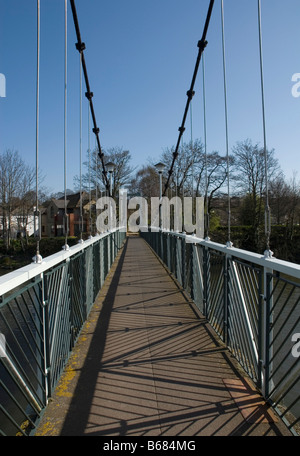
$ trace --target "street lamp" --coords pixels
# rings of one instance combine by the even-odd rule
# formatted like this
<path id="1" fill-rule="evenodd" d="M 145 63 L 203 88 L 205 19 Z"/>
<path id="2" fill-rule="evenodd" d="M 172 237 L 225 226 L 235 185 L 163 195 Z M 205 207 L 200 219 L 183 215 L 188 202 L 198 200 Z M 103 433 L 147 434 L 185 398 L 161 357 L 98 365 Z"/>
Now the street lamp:
<path id="1" fill-rule="evenodd" d="M 111 197 L 113 196 L 112 185 L 112 174 L 115 168 L 115 164 L 112 162 L 110 162 L 106 164 L 106 166 L 107 170 L 110 175 L 110 187 Z M 112 205 L 111 207 L 112 202 L 111 201 L 109 206 L 110 216 L 110 228 L 112 228 L 112 224 L 111 226 L 112 220 Z M 108 196 L 110 196 L 109 194 Z"/>
<path id="2" fill-rule="evenodd" d="M 159 196 L 161 200 L 162 197 L 162 174 L 164 169 L 166 165 L 160 162 L 155 165 L 155 167 L 159 175 L 160 179 L 160 192 Z"/>
<path id="3" fill-rule="evenodd" d="M 115 168 L 115 164 L 111 162 L 107 163 L 106 166 L 107 170 L 110 175 L 110 184 L 111 196 L 112 194 L 112 174 Z"/>
<path id="4" fill-rule="evenodd" d="M 155 167 L 159 175 L 160 190 L 159 191 L 159 226 L 161 229 L 161 208 L 162 190 L 162 174 L 165 167 L 165 164 L 164 164 L 160 162 L 156 164 Z"/>

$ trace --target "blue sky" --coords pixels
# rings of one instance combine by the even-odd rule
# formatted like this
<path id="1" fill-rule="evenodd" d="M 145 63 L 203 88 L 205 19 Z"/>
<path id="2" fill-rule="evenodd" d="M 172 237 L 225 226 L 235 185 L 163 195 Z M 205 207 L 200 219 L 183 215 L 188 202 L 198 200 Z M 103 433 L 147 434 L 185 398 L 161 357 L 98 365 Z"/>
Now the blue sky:
<path id="1" fill-rule="evenodd" d="M 86 44 L 85 56 L 102 147 L 107 148 L 118 146 L 130 150 L 135 167 L 147 164 L 149 158 L 158 160 L 163 149 L 176 143 L 198 50 L 197 43 L 201 37 L 209 0 L 77 0 L 76 4 L 82 39 Z M 262 0 L 262 16 L 267 142 L 268 147 L 273 149 L 287 178 L 299 170 L 300 122 L 300 99 L 292 96 L 292 75 L 300 72 L 300 42 L 299 38 L 300 0 Z M 6 98 L 0 98 L 0 154 L 9 147 L 18 150 L 27 163 L 35 166 L 35 99 L 36 65 L 36 0 L 0 0 L 0 72 L 6 76 Z M 228 99 L 229 147 L 249 137 L 254 142 L 263 143 L 257 17 L 257 0 L 224 0 Z M 63 167 L 64 138 L 63 134 L 64 110 L 64 0 L 41 0 L 40 134 L 39 145 L 39 158 L 40 168 L 45 177 L 44 185 L 51 191 L 58 191 L 64 188 Z M 205 52 L 207 121 L 207 141 L 208 151 L 216 150 L 225 155 L 225 135 L 220 0 L 216 0 L 208 35 L 208 45 Z M 79 55 L 75 48 L 76 39 L 70 4 L 68 3 L 68 126 L 67 187 L 73 188 L 73 176 L 79 173 Z M 202 74 L 199 70 L 193 102 L 193 138 L 203 138 Z M 88 112 L 87 100 L 83 98 L 83 154 L 87 148 L 88 130 L 87 126 Z M 190 117 L 188 116 L 184 141 L 190 141 Z M 91 134 L 91 145 L 95 145 L 95 136 Z"/>

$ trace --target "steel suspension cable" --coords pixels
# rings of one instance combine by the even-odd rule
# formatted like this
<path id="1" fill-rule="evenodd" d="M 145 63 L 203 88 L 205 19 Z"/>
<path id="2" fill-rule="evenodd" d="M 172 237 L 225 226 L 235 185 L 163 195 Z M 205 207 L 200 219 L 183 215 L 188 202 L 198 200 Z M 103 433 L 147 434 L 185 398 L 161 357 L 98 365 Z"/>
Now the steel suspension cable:
<path id="1" fill-rule="evenodd" d="M 230 247 L 232 246 L 231 237 L 231 207 L 230 184 L 230 179 L 229 146 L 228 123 L 228 116 L 227 97 L 226 64 L 225 41 L 225 36 L 224 13 L 224 7 L 223 0 L 221 0 L 221 12 L 222 34 L 222 42 L 223 64 L 223 68 L 224 90 L 224 95 L 225 117 L 225 127 L 226 147 L 227 169 L 227 183 L 228 205 L 228 235 L 227 246 Z"/>
<path id="2" fill-rule="evenodd" d="M 93 98 L 93 92 L 91 92 L 85 60 L 84 51 L 86 48 L 85 43 L 82 42 L 76 8 L 75 4 L 75 0 L 70 0 L 73 17 L 74 24 L 77 37 L 76 49 L 82 54 L 82 67 L 84 75 L 86 86 L 86 91 L 85 95 L 88 99 L 94 126 L 93 129 L 93 133 L 95 134 L 98 148 L 98 154 L 101 161 L 102 167 L 102 172 L 104 177 L 105 185 L 109 195 L 111 196 L 111 192 L 109 180 L 107 176 L 107 172 L 105 167 L 104 158 L 104 154 L 102 151 L 99 136 L 100 129 L 97 125 L 96 118 L 94 110 L 92 98 Z"/>
<path id="3" fill-rule="evenodd" d="M 265 107 L 264 83 L 263 60 L 262 37 L 261 11 L 261 0 L 258 0 L 258 19 L 259 41 L 260 67 L 261 83 L 262 110 L 263 131 L 264 149 L 265 173 L 266 196 L 265 197 L 265 226 L 266 244 L 266 248 L 265 255 L 271 258 L 272 254 L 270 248 L 271 224 L 270 214 L 269 199 L 268 173 L 268 166 L 267 147 L 266 130 Z"/>
<path id="4" fill-rule="evenodd" d="M 205 72 L 205 54 L 203 54 L 202 65 L 203 83 L 202 87 L 203 91 L 203 111 L 204 133 L 204 141 L 205 163 L 205 220 L 204 218 L 205 224 L 205 239 L 209 240 L 209 222 L 208 199 L 208 172 L 207 149 L 207 132 L 206 109 L 206 95 Z"/>
<path id="5" fill-rule="evenodd" d="M 90 140 L 90 111 L 88 106 L 88 152 L 89 172 L 89 223 L 90 239 L 92 236 L 92 223 L 91 204 L 91 159 Z"/>
<path id="6" fill-rule="evenodd" d="M 192 105 L 192 101 L 191 99 L 190 108 L 190 126 L 191 132 L 190 130 L 191 138 L 191 144 L 192 162 L 192 184 L 191 195 L 193 199 L 194 197 L 194 161 L 195 157 L 194 156 L 193 137 L 193 120 Z"/>
<path id="7" fill-rule="evenodd" d="M 80 85 L 79 83 L 80 89 L 79 103 L 80 107 L 80 129 L 79 127 L 80 132 L 79 137 L 80 135 L 80 146 L 79 150 L 80 160 L 80 237 L 79 242 L 82 243 L 83 241 L 82 237 L 83 231 L 83 217 L 82 196 L 82 53 L 80 53 L 79 58 L 79 73 Z"/>
<path id="8" fill-rule="evenodd" d="M 98 154 L 95 154 L 95 174 L 96 192 L 96 206 L 95 211 L 96 215 L 96 219 L 97 221 L 97 216 L 98 214 L 97 209 L 98 191 Z M 95 145 L 97 148 L 96 144 Z M 97 227 L 96 228 L 97 230 Z"/>
<path id="9" fill-rule="evenodd" d="M 182 182 L 182 193 L 183 199 L 185 195 L 184 194 L 184 187 L 185 175 L 183 175 Z M 181 145 L 182 155 L 184 152 L 184 146 L 183 137 L 182 135 L 181 141 Z"/>
<path id="10" fill-rule="evenodd" d="M 213 9 L 214 4 L 214 0 L 210 0 L 210 2 L 204 27 L 202 37 L 198 44 L 198 53 L 194 70 L 191 83 L 190 88 L 187 92 L 187 100 L 185 108 L 181 126 L 179 128 L 179 134 L 175 150 L 173 154 L 173 158 L 171 166 L 168 172 L 168 177 L 164 188 L 163 195 L 164 196 L 166 192 L 173 172 L 174 164 L 178 156 L 178 152 L 181 138 L 185 130 L 185 124 L 187 115 L 191 101 L 195 93 L 194 88 L 201 59 L 202 54 L 207 44 L 206 38 L 211 17 Z"/>
<path id="11" fill-rule="evenodd" d="M 69 250 L 69 247 L 67 243 L 69 231 L 69 219 L 67 211 L 67 193 L 66 195 L 67 189 L 67 75 L 68 77 L 67 70 L 67 13 L 68 15 L 67 6 L 67 0 L 65 0 L 65 34 L 64 41 L 65 45 L 64 56 L 64 219 L 65 235 L 65 239 L 64 250 Z"/>
<path id="12" fill-rule="evenodd" d="M 37 0 L 37 59 L 36 94 L 36 206 L 34 216 L 34 220 L 37 221 L 37 235 L 36 254 L 33 260 L 36 263 L 42 263 L 42 258 L 40 254 L 41 226 L 40 225 L 41 220 L 40 216 L 38 195 L 39 187 L 38 169 L 39 165 L 39 94 L 40 72 L 40 0 Z"/>

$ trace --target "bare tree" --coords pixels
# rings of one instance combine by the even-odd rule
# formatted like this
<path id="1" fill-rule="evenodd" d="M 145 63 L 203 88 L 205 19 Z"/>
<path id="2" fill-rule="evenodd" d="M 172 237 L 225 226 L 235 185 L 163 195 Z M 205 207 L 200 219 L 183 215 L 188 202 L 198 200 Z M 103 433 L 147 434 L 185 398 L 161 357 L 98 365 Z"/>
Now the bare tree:
<path id="1" fill-rule="evenodd" d="M 262 222 L 262 218 L 264 203 L 264 199 L 266 188 L 265 157 L 264 149 L 260 147 L 258 143 L 252 144 L 251 140 L 248 139 L 242 142 L 238 142 L 233 148 L 234 162 L 234 174 L 233 178 L 236 184 L 236 193 L 240 195 L 248 195 L 247 211 L 249 211 L 248 216 L 253 221 L 252 225 L 256 230 Z M 267 159 L 268 181 L 270 182 L 281 174 L 281 170 L 278 161 L 275 157 L 274 149 L 266 151 Z"/>
<path id="2" fill-rule="evenodd" d="M 198 184 L 204 171 L 203 146 L 200 140 L 197 139 L 193 142 L 182 144 L 179 154 L 174 166 L 173 173 L 170 183 L 170 188 L 177 192 L 180 196 L 192 194 L 192 186 L 196 193 L 195 186 L 198 190 Z M 173 147 L 165 149 L 160 159 L 166 166 L 165 171 L 165 177 L 167 177 L 168 170 L 169 170 L 173 159 L 173 155 L 175 148 L 173 145 Z"/>
<path id="3" fill-rule="evenodd" d="M 33 209 L 36 203 L 36 194 L 34 190 L 33 190 L 35 182 L 35 169 L 29 166 L 25 166 L 23 171 L 23 175 L 20 180 L 19 201 L 18 206 L 16 209 L 18 212 L 19 228 L 19 232 L 24 234 L 21 237 L 21 241 L 23 241 L 23 237 L 28 243 L 28 235 L 27 237 L 28 229 L 28 225 L 30 221 L 30 216 L 32 216 L 34 211 Z"/>
<path id="4" fill-rule="evenodd" d="M 129 184 L 131 179 L 134 168 L 130 164 L 131 159 L 131 155 L 129 151 L 118 147 L 114 147 L 116 148 L 111 148 L 106 151 L 106 163 L 111 162 L 115 164 L 114 170 L 112 174 L 113 179 L 112 196 L 114 197 L 118 196 L 119 190 L 126 185 Z"/>
<path id="5" fill-rule="evenodd" d="M 157 173 L 153 165 L 147 165 L 138 170 L 135 176 L 131 181 L 129 189 L 130 193 L 142 196 L 148 199 L 152 197 L 156 197 L 159 196 L 159 182 Z"/>
<path id="6" fill-rule="evenodd" d="M 286 216 L 285 220 L 287 228 L 287 234 L 288 238 L 292 239 L 295 225 L 296 225 L 296 221 L 299 221 L 300 209 L 300 184 L 297 180 L 295 172 L 293 176 L 288 184 L 288 197 L 286 206 L 285 211 L 286 209 Z"/>
<path id="7" fill-rule="evenodd" d="M 227 158 L 222 156 L 216 151 L 209 153 L 205 156 L 203 144 L 198 138 L 195 141 L 183 144 L 180 151 L 177 161 L 174 168 L 173 177 L 171 184 L 175 190 L 180 195 L 185 196 L 194 194 L 194 196 L 207 196 L 208 211 L 211 212 L 213 205 L 213 198 L 222 194 L 222 189 L 225 183 L 227 175 Z M 161 160 L 166 164 L 166 171 L 167 173 L 172 160 L 174 148 L 164 150 Z M 233 160 L 230 156 L 230 166 L 232 166 Z"/>
<path id="8" fill-rule="evenodd" d="M 291 189 L 289 185 L 286 181 L 283 175 L 280 175 L 272 181 L 271 180 L 269 188 L 270 192 L 270 204 L 273 216 L 274 222 L 278 225 L 286 223 L 288 215 L 290 203 L 291 195 Z"/>
<path id="9" fill-rule="evenodd" d="M 105 163 L 113 162 L 115 166 L 112 176 L 112 193 L 113 197 L 117 196 L 120 188 L 127 184 L 129 185 L 134 169 L 130 164 L 131 156 L 130 152 L 119 147 L 113 147 L 104 151 Z M 97 150 L 95 148 L 88 156 L 88 160 L 83 163 L 87 171 L 81 176 L 82 189 L 86 191 L 98 189 L 99 193 L 105 191 L 103 171 Z M 74 176 L 74 186 L 78 192 L 80 188 L 80 176 Z"/>
<path id="10" fill-rule="evenodd" d="M 9 248 L 11 237 L 13 211 L 19 206 L 20 196 L 22 193 L 22 185 L 24 179 L 28 179 L 28 167 L 27 167 L 17 151 L 8 149 L 0 156 L 0 197 L 2 213 L 2 223 L 3 237 L 6 247 Z"/>

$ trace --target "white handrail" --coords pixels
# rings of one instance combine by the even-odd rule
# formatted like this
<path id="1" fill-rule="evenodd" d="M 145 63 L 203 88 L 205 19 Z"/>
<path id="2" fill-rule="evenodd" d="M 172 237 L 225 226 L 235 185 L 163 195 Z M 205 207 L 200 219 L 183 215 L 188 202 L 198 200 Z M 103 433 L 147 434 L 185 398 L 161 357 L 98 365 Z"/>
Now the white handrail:
<path id="1" fill-rule="evenodd" d="M 74 245 L 68 250 L 63 250 L 42 259 L 44 260 L 39 264 L 33 263 L 28 265 L 6 274 L 0 277 L 0 297 L 14 289 L 42 274 L 49 269 L 68 259 L 93 244 L 115 232 L 124 228 L 123 226 L 98 235 L 92 238 L 88 239 L 82 243 Z"/>
<path id="2" fill-rule="evenodd" d="M 252 252 L 240 249 L 233 247 L 231 247 L 208 240 L 198 238 L 194 235 L 188 235 L 184 233 L 180 233 L 166 230 L 162 229 L 161 231 L 166 234 L 169 234 L 181 238 L 185 239 L 189 243 L 198 244 L 223 253 L 233 256 L 242 260 L 250 262 L 255 264 L 293 277 L 300 280 L 300 265 L 283 260 L 278 259 L 274 257 L 268 257 Z"/>

